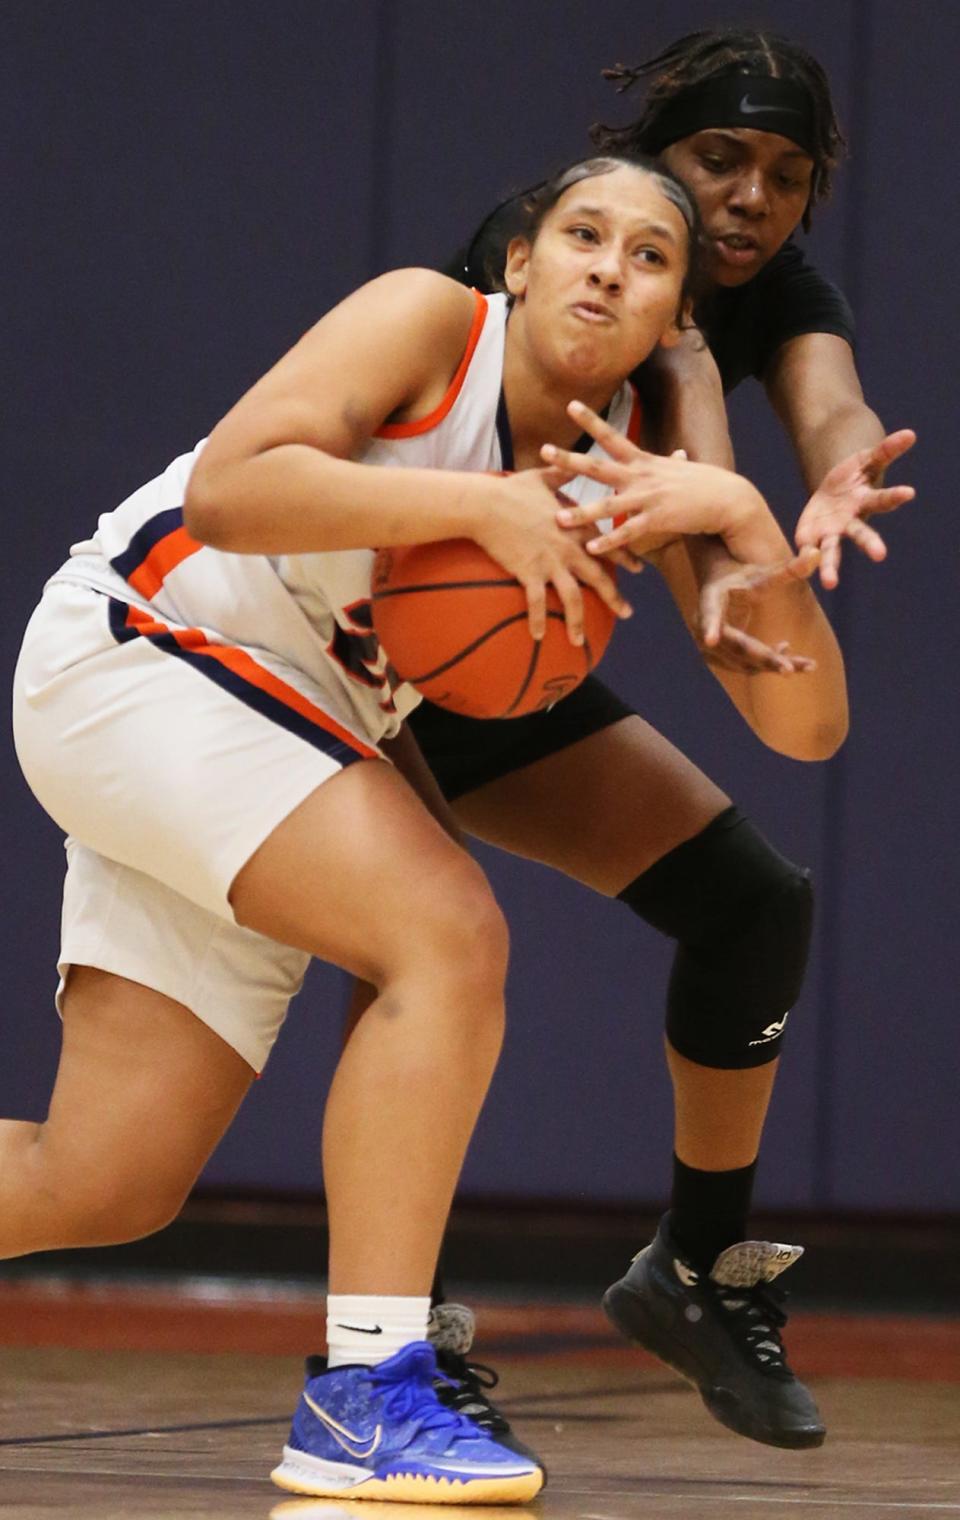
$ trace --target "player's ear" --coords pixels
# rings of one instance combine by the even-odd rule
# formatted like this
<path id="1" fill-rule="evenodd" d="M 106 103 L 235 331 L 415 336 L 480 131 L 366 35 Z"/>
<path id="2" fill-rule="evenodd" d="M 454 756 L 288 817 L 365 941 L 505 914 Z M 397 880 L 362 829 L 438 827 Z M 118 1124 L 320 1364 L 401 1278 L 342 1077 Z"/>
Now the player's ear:
<path id="1" fill-rule="evenodd" d="M 531 247 L 529 241 L 523 237 L 514 237 L 508 246 L 504 273 L 504 280 L 507 291 L 511 296 L 522 298 L 526 293 Z"/>

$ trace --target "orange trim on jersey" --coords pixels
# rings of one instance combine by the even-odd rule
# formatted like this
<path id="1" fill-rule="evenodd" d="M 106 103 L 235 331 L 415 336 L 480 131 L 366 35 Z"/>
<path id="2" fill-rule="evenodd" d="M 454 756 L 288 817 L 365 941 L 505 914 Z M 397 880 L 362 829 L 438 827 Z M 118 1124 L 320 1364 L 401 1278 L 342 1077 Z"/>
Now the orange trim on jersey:
<path id="1" fill-rule="evenodd" d="M 167 575 L 184 560 L 202 548 L 202 544 L 190 536 L 185 527 L 180 526 L 158 541 L 135 570 L 127 576 L 128 583 L 149 601 L 159 592 Z"/>
<path id="2" fill-rule="evenodd" d="M 627 439 L 636 446 L 641 446 L 643 435 L 643 416 L 641 399 L 636 387 L 632 382 L 628 382 L 632 393 L 632 404 L 626 432 Z"/>
<path id="3" fill-rule="evenodd" d="M 290 685 L 261 666 L 244 651 L 236 647 L 211 644 L 200 628 L 175 629 L 170 627 L 146 611 L 130 605 L 125 624 L 144 637 L 168 635 L 182 648 L 214 659 L 245 682 L 257 688 L 334 736 L 366 758 L 378 758 L 378 752 L 364 743 Z"/>
<path id="4" fill-rule="evenodd" d="M 489 308 L 486 299 L 474 289 L 475 309 L 466 347 L 458 367 L 439 405 L 425 417 L 404 423 L 385 424 L 375 433 L 374 437 L 390 439 L 409 438 L 429 432 L 441 423 L 451 410 L 462 388 L 468 369 L 482 332 Z"/>

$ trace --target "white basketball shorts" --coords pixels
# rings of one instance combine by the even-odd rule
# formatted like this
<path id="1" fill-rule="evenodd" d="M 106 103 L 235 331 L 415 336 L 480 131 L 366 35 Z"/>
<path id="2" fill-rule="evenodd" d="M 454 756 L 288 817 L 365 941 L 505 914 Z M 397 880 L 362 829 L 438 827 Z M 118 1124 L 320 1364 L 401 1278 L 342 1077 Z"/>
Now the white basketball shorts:
<path id="1" fill-rule="evenodd" d="M 14 683 L 14 736 L 24 775 L 42 806 L 68 835 L 60 978 L 73 963 L 94 966 L 142 983 L 183 1003 L 234 1047 L 255 1070 L 261 1070 L 308 964 L 309 956 L 237 925 L 228 896 L 237 873 L 279 824 L 320 785 L 348 765 L 381 752 L 352 726 L 348 701 L 335 713 L 330 695 L 270 652 L 217 644 L 200 629 L 184 629 L 85 586 L 55 581 L 49 585 L 27 628 Z"/>

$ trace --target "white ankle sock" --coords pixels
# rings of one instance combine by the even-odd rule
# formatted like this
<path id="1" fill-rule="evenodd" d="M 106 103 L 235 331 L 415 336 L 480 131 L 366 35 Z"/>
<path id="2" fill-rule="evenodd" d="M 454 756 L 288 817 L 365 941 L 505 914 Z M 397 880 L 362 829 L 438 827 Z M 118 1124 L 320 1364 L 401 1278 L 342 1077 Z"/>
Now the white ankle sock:
<path id="1" fill-rule="evenodd" d="M 327 1299 L 327 1326 L 328 1364 L 330 1368 L 346 1364 L 373 1365 L 387 1359 L 410 1342 L 426 1339 L 430 1297 L 363 1295 L 330 1295 Z"/>

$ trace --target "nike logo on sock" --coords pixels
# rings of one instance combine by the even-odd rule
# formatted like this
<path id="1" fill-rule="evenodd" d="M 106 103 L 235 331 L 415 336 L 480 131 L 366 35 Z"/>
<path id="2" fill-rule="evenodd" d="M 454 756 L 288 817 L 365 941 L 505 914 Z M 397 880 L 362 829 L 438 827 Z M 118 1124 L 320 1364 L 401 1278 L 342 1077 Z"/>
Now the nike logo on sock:
<path id="1" fill-rule="evenodd" d="M 377 1325 L 373 1327 L 363 1327 L 352 1325 L 346 1325 L 338 1322 L 337 1327 L 348 1331 L 373 1335 L 383 1334 L 381 1325 Z"/>

